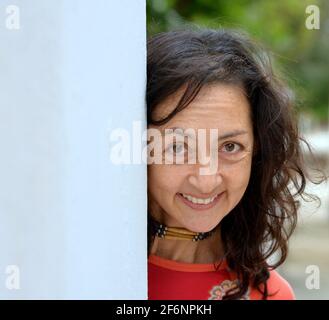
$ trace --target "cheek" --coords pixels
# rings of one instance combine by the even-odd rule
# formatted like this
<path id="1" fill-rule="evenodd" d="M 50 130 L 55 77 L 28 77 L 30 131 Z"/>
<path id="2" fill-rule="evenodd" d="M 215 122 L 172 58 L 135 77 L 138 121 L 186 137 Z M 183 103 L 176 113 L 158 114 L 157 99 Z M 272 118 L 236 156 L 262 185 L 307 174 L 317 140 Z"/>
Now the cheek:
<path id="1" fill-rule="evenodd" d="M 180 176 L 175 172 L 179 169 L 177 167 L 168 165 L 150 165 L 148 169 L 148 188 L 150 193 L 157 199 L 172 198 L 178 192 L 180 187 L 182 183 Z"/>
<path id="2" fill-rule="evenodd" d="M 231 211 L 237 205 L 243 197 L 248 185 L 250 177 L 250 166 L 245 163 L 243 165 L 241 164 L 231 167 L 231 169 L 226 171 L 225 180 L 225 184 L 228 192 L 227 197 L 228 202 L 227 204 Z"/>
<path id="3" fill-rule="evenodd" d="M 242 194 L 246 189 L 249 182 L 251 170 L 251 159 L 245 159 L 245 160 L 241 162 L 231 166 L 225 173 L 228 190 L 232 192 L 234 195 L 234 192 L 237 196 L 241 196 L 241 192 Z"/>

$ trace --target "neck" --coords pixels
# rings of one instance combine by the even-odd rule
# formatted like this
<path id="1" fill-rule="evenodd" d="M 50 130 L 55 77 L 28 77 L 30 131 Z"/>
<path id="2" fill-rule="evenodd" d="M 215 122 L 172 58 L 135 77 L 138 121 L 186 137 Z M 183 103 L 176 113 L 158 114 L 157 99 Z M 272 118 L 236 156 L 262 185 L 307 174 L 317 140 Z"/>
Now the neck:
<path id="1" fill-rule="evenodd" d="M 212 235 L 208 238 L 197 242 L 191 241 L 187 241 L 175 239 L 170 239 L 155 237 L 151 249 L 150 253 L 164 258 L 181 262 L 190 263 L 211 263 L 218 262 L 223 256 L 223 251 L 221 239 L 220 229 L 218 226 L 214 231 Z"/>

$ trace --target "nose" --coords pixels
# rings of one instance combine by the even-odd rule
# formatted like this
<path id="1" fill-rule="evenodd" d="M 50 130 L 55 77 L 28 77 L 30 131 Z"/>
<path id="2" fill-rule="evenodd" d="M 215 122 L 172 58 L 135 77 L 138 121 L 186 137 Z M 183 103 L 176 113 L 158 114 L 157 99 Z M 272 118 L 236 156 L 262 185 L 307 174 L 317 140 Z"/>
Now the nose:
<path id="1" fill-rule="evenodd" d="M 220 173 L 216 171 L 215 173 L 211 174 L 207 174 L 207 175 L 200 173 L 200 166 L 196 165 L 194 173 L 189 176 L 189 183 L 197 190 L 201 193 L 206 194 L 212 194 L 219 187 L 222 182 L 222 177 Z"/>

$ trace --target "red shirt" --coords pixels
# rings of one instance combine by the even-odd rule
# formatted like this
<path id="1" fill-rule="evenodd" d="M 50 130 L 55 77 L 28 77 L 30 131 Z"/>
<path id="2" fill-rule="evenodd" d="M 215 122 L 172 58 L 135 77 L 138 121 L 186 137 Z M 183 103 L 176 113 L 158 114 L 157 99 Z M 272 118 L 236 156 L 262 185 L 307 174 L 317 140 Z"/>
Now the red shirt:
<path id="1" fill-rule="evenodd" d="M 201 264 L 185 263 L 167 259 L 154 255 L 150 255 L 148 261 L 148 300 L 221 300 L 227 290 L 237 286 L 237 280 L 233 272 L 229 270 L 225 261 L 214 264 Z M 276 271 L 272 270 L 270 273 L 270 277 L 267 282 L 268 292 L 274 295 L 267 298 L 269 300 L 289 300 L 296 299 L 292 289 L 286 280 L 279 275 Z M 248 291 L 242 299 L 258 300 L 263 298 L 261 294 L 256 288 L 249 288 Z"/>

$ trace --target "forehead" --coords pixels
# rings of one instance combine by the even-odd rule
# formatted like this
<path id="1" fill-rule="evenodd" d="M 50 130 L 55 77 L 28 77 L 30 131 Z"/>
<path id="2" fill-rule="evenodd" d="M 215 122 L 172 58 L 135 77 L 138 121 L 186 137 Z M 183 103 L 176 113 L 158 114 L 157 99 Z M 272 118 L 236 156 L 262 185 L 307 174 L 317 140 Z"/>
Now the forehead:
<path id="1" fill-rule="evenodd" d="M 208 85 L 203 87 L 193 101 L 184 109 L 178 113 L 168 122 L 161 127 L 168 128 L 173 125 L 184 128 L 206 128 L 251 129 L 250 105 L 243 89 L 238 86 L 223 84 Z M 156 107 L 154 115 L 155 119 L 163 118 L 173 111 L 179 100 L 184 92 L 185 88 L 178 91 Z"/>

